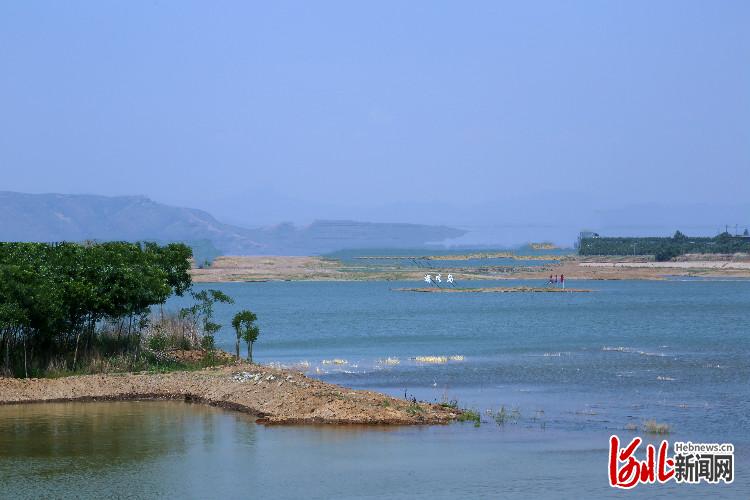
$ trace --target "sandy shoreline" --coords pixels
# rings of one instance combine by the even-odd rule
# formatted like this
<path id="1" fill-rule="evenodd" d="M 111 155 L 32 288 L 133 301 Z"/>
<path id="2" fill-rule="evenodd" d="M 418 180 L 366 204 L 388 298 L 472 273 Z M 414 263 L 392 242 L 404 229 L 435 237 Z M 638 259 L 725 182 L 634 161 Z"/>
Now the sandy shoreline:
<path id="1" fill-rule="evenodd" d="M 10 404 L 77 401 L 136 400 L 146 399 L 191 401 L 236 410 L 256 416 L 261 424 L 347 424 L 392 425 L 445 424 L 456 420 L 461 411 L 427 403 L 413 403 L 371 391 L 353 390 L 306 377 L 298 372 L 276 369 L 260 365 L 239 364 L 232 366 L 189 372 L 174 372 L 163 374 L 113 374 L 74 376 L 55 379 L 30 379 L 0 378 L 0 404 Z"/>
<path id="2" fill-rule="evenodd" d="M 648 268 L 661 269 L 715 269 L 738 270 L 750 270 L 750 262 L 711 261 L 678 261 L 676 262 L 583 262 L 578 265 L 582 267 Z"/>
<path id="3" fill-rule="evenodd" d="M 566 288 L 568 289 L 545 287 L 522 287 L 487 287 L 465 288 L 451 288 L 447 287 L 439 288 L 434 287 L 408 288 L 399 288 L 393 289 L 393 291 L 406 292 L 429 293 L 586 293 L 593 290 L 584 289 Z"/>
<path id="4" fill-rule="evenodd" d="M 444 266 L 437 260 L 433 268 L 419 268 L 395 264 L 391 266 L 370 266 L 365 258 L 362 265 L 352 265 L 321 257 L 273 256 L 243 256 L 239 257 L 218 257 L 210 268 L 190 270 L 193 281 L 199 283 L 268 281 L 422 281 L 426 273 L 451 273 L 460 281 L 523 279 L 521 280 L 547 280 L 550 275 L 563 274 L 570 280 L 660 280 L 670 276 L 718 278 L 750 278 L 750 260 L 735 260 L 728 256 L 689 256 L 684 260 L 669 262 L 656 262 L 640 257 L 585 257 L 569 256 L 551 263 L 535 266 L 516 266 L 459 267 L 454 264 Z"/>

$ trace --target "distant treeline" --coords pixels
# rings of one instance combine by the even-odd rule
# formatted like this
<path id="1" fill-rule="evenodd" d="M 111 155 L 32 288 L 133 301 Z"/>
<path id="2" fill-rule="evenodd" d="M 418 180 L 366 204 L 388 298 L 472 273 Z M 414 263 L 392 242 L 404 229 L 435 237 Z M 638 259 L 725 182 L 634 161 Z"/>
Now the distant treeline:
<path id="1" fill-rule="evenodd" d="M 729 254 L 739 252 L 750 252 L 750 238 L 741 236 L 733 236 L 728 233 L 722 233 L 715 237 L 689 237 L 678 231 L 671 237 L 610 237 L 588 236 L 579 238 L 578 247 L 578 253 L 583 256 L 604 255 L 618 256 L 633 255 L 653 255 L 657 261 L 666 261 L 678 256 L 690 253 L 714 253 Z"/>
<path id="2" fill-rule="evenodd" d="M 98 337 L 97 326 L 106 323 L 114 325 L 112 342 L 117 342 L 120 349 L 130 346 L 135 350 L 140 346 L 139 333 L 138 324 L 145 321 L 152 306 L 164 303 L 173 294 L 182 295 L 192 286 L 189 273 L 191 249 L 183 244 L 170 244 L 112 242 L 83 245 L 74 243 L 47 244 L 43 243 L 0 243 L 0 357 L 3 373 L 25 375 L 44 370 L 51 361 L 60 362 L 74 369 L 84 353 L 95 345 L 102 346 L 102 338 Z"/>

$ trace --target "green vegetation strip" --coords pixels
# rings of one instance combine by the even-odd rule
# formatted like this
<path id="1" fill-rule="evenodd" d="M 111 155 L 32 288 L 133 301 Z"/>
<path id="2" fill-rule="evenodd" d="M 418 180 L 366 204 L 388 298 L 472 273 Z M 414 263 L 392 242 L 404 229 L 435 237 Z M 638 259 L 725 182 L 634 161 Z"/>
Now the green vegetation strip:
<path id="1" fill-rule="evenodd" d="M 750 252 L 750 235 L 734 236 L 726 232 L 714 237 L 689 237 L 678 231 L 671 237 L 587 237 L 579 239 L 578 246 L 578 253 L 582 256 L 617 256 L 640 255 L 653 255 L 657 261 L 667 261 L 675 257 L 689 253 L 710 254 L 731 254 L 741 252 Z"/>

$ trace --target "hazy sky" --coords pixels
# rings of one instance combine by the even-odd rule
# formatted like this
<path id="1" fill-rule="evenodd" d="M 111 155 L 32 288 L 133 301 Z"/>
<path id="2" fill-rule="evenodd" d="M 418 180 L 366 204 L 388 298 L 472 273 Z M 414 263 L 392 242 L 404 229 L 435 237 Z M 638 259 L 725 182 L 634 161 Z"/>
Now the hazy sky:
<path id="1" fill-rule="evenodd" d="M 706 218 L 705 227 L 750 223 L 750 1 L 671 1 L 278 2 L 96 1 L 88 2 L 1 2 L 0 12 L 0 189 L 30 192 L 145 194 L 159 201 L 205 209 L 226 220 L 250 225 L 329 218 L 448 223 L 471 227 L 567 227 L 644 225 L 651 212 L 654 224 L 684 205 Z M 678 218 L 674 224 L 704 224 Z"/>

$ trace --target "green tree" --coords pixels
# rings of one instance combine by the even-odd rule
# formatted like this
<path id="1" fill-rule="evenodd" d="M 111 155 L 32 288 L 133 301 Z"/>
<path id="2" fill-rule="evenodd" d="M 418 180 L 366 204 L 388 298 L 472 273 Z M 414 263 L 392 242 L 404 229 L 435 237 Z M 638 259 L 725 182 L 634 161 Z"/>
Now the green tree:
<path id="1" fill-rule="evenodd" d="M 52 359 L 75 367 L 82 354 L 90 354 L 96 348 L 101 324 L 110 322 L 123 324 L 127 318 L 132 328 L 134 319 L 141 328 L 153 305 L 163 304 L 171 294 L 182 294 L 191 287 L 189 268 L 190 249 L 183 244 L 172 244 L 162 247 L 152 244 L 118 242 L 98 243 L 88 242 L 84 244 L 70 243 L 0 243 L 0 348 L 2 352 L 3 372 L 28 375 L 34 370 L 46 367 Z M 136 346 L 136 358 L 140 342 L 140 330 L 136 327 L 137 335 L 132 337 L 129 326 L 124 350 Z M 134 337 L 138 339 L 134 344 L 129 341 Z"/>
<path id="2" fill-rule="evenodd" d="M 208 289 L 198 292 L 193 292 L 192 297 L 198 302 L 189 308 L 185 308 L 181 312 L 182 315 L 191 315 L 196 318 L 201 322 L 204 335 L 201 342 L 204 349 L 209 350 L 214 349 L 214 339 L 215 333 L 221 329 L 222 325 L 213 322 L 214 304 L 219 303 L 233 304 L 234 300 L 229 296 L 219 290 L 213 289 Z"/>
<path id="3" fill-rule="evenodd" d="M 240 339 L 244 340 L 247 344 L 248 348 L 248 362 L 252 363 L 253 344 L 257 339 L 260 333 L 260 329 L 255 323 L 257 316 L 252 312 L 248 310 L 242 310 L 235 315 L 232 321 L 232 325 L 236 332 L 236 356 L 239 360 Z"/>

